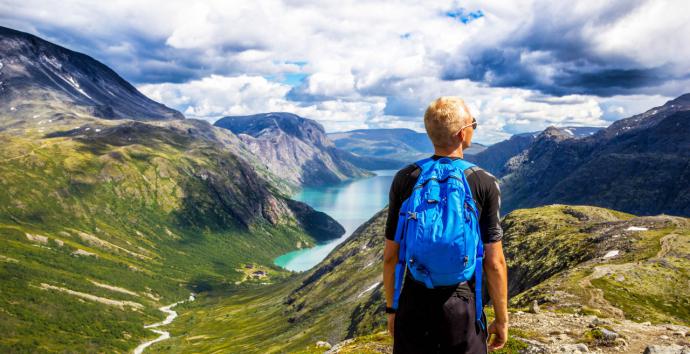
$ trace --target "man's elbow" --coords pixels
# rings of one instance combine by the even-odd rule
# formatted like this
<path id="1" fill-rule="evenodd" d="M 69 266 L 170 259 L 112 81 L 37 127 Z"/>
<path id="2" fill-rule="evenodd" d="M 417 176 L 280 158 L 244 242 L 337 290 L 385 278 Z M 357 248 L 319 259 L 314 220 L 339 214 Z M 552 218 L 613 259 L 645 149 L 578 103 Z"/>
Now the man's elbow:
<path id="1" fill-rule="evenodd" d="M 490 274 L 501 273 L 505 273 L 507 270 L 506 264 L 504 259 L 500 258 L 502 259 L 497 259 L 485 262 L 484 264 L 484 268 L 486 272 Z"/>
<path id="2" fill-rule="evenodd" d="M 487 272 L 505 272 L 507 268 L 505 258 L 502 252 L 498 252 L 491 255 L 484 260 L 484 267 Z"/>
<path id="3" fill-rule="evenodd" d="M 383 260 L 384 264 L 389 266 L 392 265 L 396 264 L 398 260 L 398 244 L 393 241 L 389 240 L 386 240 L 386 244 L 384 250 Z"/>
<path id="4" fill-rule="evenodd" d="M 386 254 L 384 254 L 384 258 L 383 261 L 385 265 L 392 265 L 397 263 L 398 259 L 397 255 L 392 252 Z"/>

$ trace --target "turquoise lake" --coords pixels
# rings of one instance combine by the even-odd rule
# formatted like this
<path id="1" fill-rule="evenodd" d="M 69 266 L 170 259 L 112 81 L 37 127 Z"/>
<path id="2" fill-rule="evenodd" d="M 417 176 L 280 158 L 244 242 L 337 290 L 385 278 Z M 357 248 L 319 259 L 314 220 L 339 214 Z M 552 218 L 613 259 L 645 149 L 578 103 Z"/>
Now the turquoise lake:
<path id="1" fill-rule="evenodd" d="M 301 192 L 295 195 L 293 199 L 305 202 L 316 210 L 324 212 L 340 223 L 347 230 L 342 237 L 311 248 L 298 250 L 281 255 L 274 260 L 275 265 L 294 271 L 305 271 L 316 265 L 322 260 L 339 244 L 348 238 L 354 230 L 387 205 L 390 186 L 396 170 L 375 170 L 376 176 L 345 182 L 337 185 L 315 188 L 306 188 Z"/>

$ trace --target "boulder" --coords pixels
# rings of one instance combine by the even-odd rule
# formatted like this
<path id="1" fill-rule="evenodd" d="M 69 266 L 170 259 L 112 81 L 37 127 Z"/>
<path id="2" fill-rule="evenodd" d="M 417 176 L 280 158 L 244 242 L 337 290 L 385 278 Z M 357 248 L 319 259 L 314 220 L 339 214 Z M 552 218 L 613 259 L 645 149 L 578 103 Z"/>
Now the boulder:
<path id="1" fill-rule="evenodd" d="M 317 341 L 316 343 L 316 347 L 318 348 L 331 349 L 332 345 L 329 343 L 325 341 Z"/>
<path id="2" fill-rule="evenodd" d="M 657 345 L 651 345 L 645 348 L 644 354 L 690 354 L 690 348 L 686 346 L 684 347 L 675 344 L 667 346 Z"/>

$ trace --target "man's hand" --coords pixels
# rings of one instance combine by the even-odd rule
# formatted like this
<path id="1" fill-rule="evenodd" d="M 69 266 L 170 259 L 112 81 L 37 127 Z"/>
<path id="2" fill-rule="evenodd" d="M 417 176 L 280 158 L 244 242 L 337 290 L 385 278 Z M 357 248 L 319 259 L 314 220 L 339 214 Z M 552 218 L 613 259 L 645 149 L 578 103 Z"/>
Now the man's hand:
<path id="1" fill-rule="evenodd" d="M 394 330 L 395 316 L 397 314 L 393 313 L 390 313 L 392 314 L 387 314 L 388 326 L 388 331 L 391 336 L 395 335 L 394 334 Z"/>
<path id="2" fill-rule="evenodd" d="M 500 323 L 493 321 L 488 328 L 489 342 L 489 351 L 497 350 L 503 348 L 507 340 L 508 336 L 508 327 L 507 323 Z"/>
<path id="3" fill-rule="evenodd" d="M 507 298 L 507 270 L 501 241 L 484 244 L 485 250 L 484 269 L 487 276 L 488 290 L 493 303 L 495 319 L 488 328 L 489 337 L 493 334 L 493 338 L 489 343 L 489 349 L 494 350 L 502 348 L 506 343 L 508 335 L 507 331 L 508 323 Z"/>

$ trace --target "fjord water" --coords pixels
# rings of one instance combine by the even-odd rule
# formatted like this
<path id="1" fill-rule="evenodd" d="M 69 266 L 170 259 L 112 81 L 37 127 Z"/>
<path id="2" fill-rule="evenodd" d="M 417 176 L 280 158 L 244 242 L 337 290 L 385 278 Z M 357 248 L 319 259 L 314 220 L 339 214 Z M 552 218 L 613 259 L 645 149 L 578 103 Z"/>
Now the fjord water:
<path id="1" fill-rule="evenodd" d="M 370 218 L 388 204 L 388 194 L 393 177 L 397 170 L 375 170 L 376 176 L 345 182 L 335 185 L 313 188 L 306 188 L 301 192 L 295 195 L 293 199 L 305 202 L 315 209 L 326 213 L 340 223 L 346 230 L 345 234 L 339 238 L 311 248 L 293 251 L 277 257 L 273 262 L 279 266 L 294 271 L 305 271 L 317 264 L 326 257 L 328 253 L 350 236 L 354 230 Z"/>

